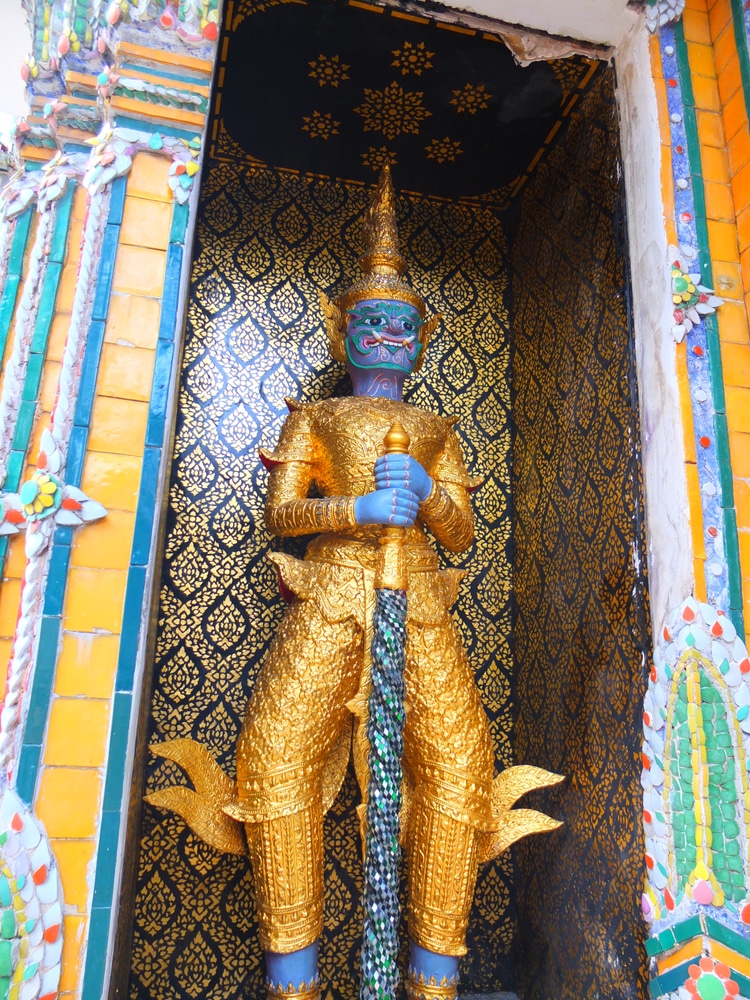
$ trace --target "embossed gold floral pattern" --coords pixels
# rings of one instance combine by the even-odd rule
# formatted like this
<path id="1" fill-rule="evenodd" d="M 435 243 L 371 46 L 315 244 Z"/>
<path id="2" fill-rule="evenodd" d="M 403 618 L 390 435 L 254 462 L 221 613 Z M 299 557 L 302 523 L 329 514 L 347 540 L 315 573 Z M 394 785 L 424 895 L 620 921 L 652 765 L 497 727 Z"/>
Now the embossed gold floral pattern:
<path id="1" fill-rule="evenodd" d="M 450 100 L 450 104 L 456 107 L 457 113 L 467 112 L 472 115 L 487 108 L 489 100 L 491 96 L 484 84 L 474 85 L 467 83 L 462 89 L 453 91 L 454 97 Z"/>
<path id="2" fill-rule="evenodd" d="M 343 63 L 338 55 L 328 56 L 321 54 L 315 59 L 308 62 L 312 70 L 307 74 L 317 81 L 320 87 L 329 86 L 336 88 L 343 82 L 351 79 L 347 71 L 351 68 L 348 64 Z"/>
<path id="3" fill-rule="evenodd" d="M 421 76 L 423 72 L 433 67 L 432 59 L 436 53 L 428 51 L 424 42 L 413 43 L 406 40 L 402 47 L 393 51 L 394 59 L 391 65 L 401 70 L 402 76 L 412 74 L 416 76 Z"/>
<path id="4" fill-rule="evenodd" d="M 393 166 L 397 164 L 397 159 L 396 154 L 389 150 L 385 145 L 377 148 L 370 146 L 367 152 L 361 154 L 361 158 L 365 166 L 370 167 L 374 172 L 379 173 L 380 169 L 386 164 Z"/>
<path id="5" fill-rule="evenodd" d="M 330 361 L 317 294 L 319 286 L 338 296 L 348 285 L 362 245 L 357 230 L 369 197 L 362 187 L 307 180 L 270 170 L 212 160 L 204 182 L 182 372 L 164 568 L 158 616 L 156 671 L 151 709 L 151 741 L 188 736 L 205 744 L 231 777 L 242 713 L 283 611 L 274 566 L 265 555 L 278 547 L 262 524 L 268 477 L 256 457 L 258 446 L 274 447 L 286 412 L 285 396 L 311 401 L 345 393 L 341 367 Z M 430 411 L 462 418 L 457 430 L 471 472 L 484 480 L 471 499 L 476 521 L 475 544 L 466 555 L 443 554 L 443 565 L 470 570 L 458 586 L 456 620 L 489 717 L 498 769 L 510 764 L 510 568 L 505 553 L 511 536 L 508 506 L 509 408 L 505 238 L 497 218 L 479 208 L 415 198 L 398 202 L 400 234 L 413 285 L 444 318 L 427 352 L 423 372 L 407 390 L 407 400 Z M 130 992 L 132 1000 L 224 1000 L 228 996 L 262 994 L 262 969 L 249 864 L 202 845 L 179 818 L 146 807 L 141 842 Z M 358 796 L 352 772 L 324 820 L 325 902 L 321 965 L 325 1000 L 355 1000 L 359 993 L 356 965 L 361 933 L 361 848 L 355 804 Z M 510 859 L 505 857 L 481 866 L 463 968 L 466 988 L 498 990 L 509 973 L 513 918 L 510 908 Z M 148 791 L 185 782 L 174 762 L 152 760 Z M 156 877 L 169 889 L 157 913 L 149 893 Z M 299 557 L 305 544 L 286 539 L 282 551 Z"/>
<path id="6" fill-rule="evenodd" d="M 315 109 L 310 116 L 303 116 L 303 122 L 302 129 L 308 133 L 312 138 L 328 139 L 333 135 L 338 135 L 338 130 L 341 123 L 333 119 L 333 116 L 328 112 L 321 112 Z"/>
<path id="7" fill-rule="evenodd" d="M 364 132 L 377 131 L 384 135 L 386 139 L 392 140 L 403 133 L 410 134 L 418 134 L 421 122 L 432 115 L 424 106 L 423 101 L 424 95 L 422 91 L 405 91 L 395 80 L 381 91 L 365 88 L 365 100 L 353 110 L 362 117 Z"/>
<path id="8" fill-rule="evenodd" d="M 463 152 L 460 141 L 450 139 L 450 137 L 446 137 L 442 139 L 434 139 L 425 147 L 428 159 L 435 159 L 438 163 L 449 162 L 454 162 Z"/>
<path id="9" fill-rule="evenodd" d="M 646 962 L 641 943 L 645 934 L 637 890 L 642 883 L 643 850 L 640 739 L 645 673 L 650 649 L 642 521 L 638 413 L 626 299 L 625 245 L 617 237 L 623 210 L 618 182 L 618 136 L 612 72 L 607 72 L 571 116 L 569 130 L 529 183 L 513 245 L 515 320 L 513 383 L 515 387 L 514 516 L 518 718 L 515 731 L 517 757 L 567 775 L 569 780 L 541 798 L 542 808 L 566 823 L 558 834 L 526 841 L 517 847 L 520 945 L 529 959 L 520 966 L 520 993 L 531 1000 L 555 997 L 647 997 Z"/>

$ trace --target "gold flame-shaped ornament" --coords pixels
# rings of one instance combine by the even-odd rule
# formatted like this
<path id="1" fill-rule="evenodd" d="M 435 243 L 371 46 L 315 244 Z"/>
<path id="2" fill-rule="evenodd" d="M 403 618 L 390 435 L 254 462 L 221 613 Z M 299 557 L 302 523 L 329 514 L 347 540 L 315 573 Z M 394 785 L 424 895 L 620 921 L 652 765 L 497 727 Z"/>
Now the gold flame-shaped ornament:
<path id="1" fill-rule="evenodd" d="M 422 346 L 414 371 L 419 370 L 430 338 L 441 317 L 437 314 L 425 320 L 426 308 L 423 299 L 416 294 L 404 277 L 406 262 L 401 255 L 396 216 L 395 196 L 389 164 L 384 164 L 372 195 L 370 206 L 363 222 L 363 232 L 365 252 L 359 261 L 361 276 L 339 299 L 331 301 L 322 290 L 319 294 L 324 315 L 331 356 L 337 361 L 346 363 L 345 344 L 347 313 L 355 304 L 364 300 L 393 300 L 410 304 L 416 308 L 422 321 L 418 339 Z"/>

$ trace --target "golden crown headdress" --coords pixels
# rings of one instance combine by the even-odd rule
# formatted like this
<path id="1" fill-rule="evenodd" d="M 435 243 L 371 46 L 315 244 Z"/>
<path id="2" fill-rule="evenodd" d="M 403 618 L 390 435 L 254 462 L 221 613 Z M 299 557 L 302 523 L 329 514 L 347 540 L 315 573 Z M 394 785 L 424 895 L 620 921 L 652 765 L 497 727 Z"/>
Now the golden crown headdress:
<path id="1" fill-rule="evenodd" d="M 362 274 L 352 287 L 336 300 L 331 301 L 324 292 L 318 292 L 324 313 L 330 353 L 335 360 L 346 363 L 345 341 L 348 310 L 358 302 L 368 299 L 385 299 L 406 302 L 414 306 L 424 322 L 420 328 L 419 342 L 423 345 L 414 370 L 421 368 L 426 347 L 441 317 L 438 313 L 425 321 L 426 307 L 421 297 L 415 293 L 403 276 L 407 266 L 401 254 L 397 227 L 394 192 L 389 164 L 382 167 L 363 225 L 365 253 L 359 261 Z"/>

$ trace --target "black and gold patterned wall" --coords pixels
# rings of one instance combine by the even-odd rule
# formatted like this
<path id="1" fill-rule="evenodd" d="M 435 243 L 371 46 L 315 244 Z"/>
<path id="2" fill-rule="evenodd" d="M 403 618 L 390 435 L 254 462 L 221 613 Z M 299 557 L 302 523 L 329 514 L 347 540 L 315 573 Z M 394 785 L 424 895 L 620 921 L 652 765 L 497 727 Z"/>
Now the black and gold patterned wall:
<path id="1" fill-rule="evenodd" d="M 618 135 L 611 74 L 605 74 L 571 117 L 567 133 L 532 177 L 521 203 L 519 227 L 511 243 L 512 289 L 514 458 L 512 465 L 515 618 L 514 640 L 516 717 L 513 743 L 518 762 L 533 762 L 568 775 L 567 783 L 539 800 L 544 808 L 566 825 L 545 841 L 538 838 L 518 846 L 515 886 L 519 905 L 518 990 L 528 1000 L 555 997 L 603 997 L 629 1000 L 647 996 L 640 894 L 643 876 L 640 769 L 641 717 L 649 642 L 641 504 L 640 443 L 631 336 L 629 330 L 621 194 L 618 178 Z"/>
<path id="2" fill-rule="evenodd" d="M 265 557 L 273 543 L 262 522 L 266 475 L 257 457 L 258 446 L 274 444 L 286 411 L 285 395 L 309 400 L 340 393 L 343 370 L 328 358 L 316 288 L 341 289 L 355 267 L 358 225 L 369 196 L 363 188 L 307 180 L 240 164 L 212 163 L 204 186 L 183 370 L 160 612 L 151 740 L 190 736 L 207 745 L 230 774 L 242 714 L 261 661 L 283 613 L 274 567 Z M 401 236 L 414 283 L 431 307 L 450 317 L 432 344 L 422 373 L 407 395 L 411 402 L 463 419 L 459 431 L 471 469 L 487 479 L 476 495 L 478 530 L 474 548 L 459 561 L 471 570 L 459 603 L 459 622 L 490 717 L 499 765 L 510 763 L 510 635 L 508 359 L 505 240 L 499 222 L 480 209 L 416 198 L 399 203 Z M 218 998 L 261 995 L 262 969 L 253 916 L 250 873 L 245 859 L 223 857 L 199 842 L 178 819 L 147 807 L 143 827 L 131 979 L 132 998 Z M 359 994 L 356 973 L 361 925 L 361 856 L 351 779 L 326 821 L 326 910 L 321 969 L 331 1000 L 353 1000 Z M 478 889 L 466 977 L 472 985 L 492 987 L 508 976 L 513 925 L 510 904 L 510 860 L 488 864 Z M 152 761 L 148 790 L 185 780 L 170 763 Z"/>
<path id="3" fill-rule="evenodd" d="M 234 747 L 247 698 L 283 610 L 268 549 L 303 550 L 303 542 L 271 540 L 262 522 L 266 475 L 257 458 L 258 445 L 273 446 L 286 413 L 285 395 L 311 400 L 349 391 L 344 371 L 328 358 L 316 289 L 339 293 L 353 279 L 369 185 L 384 158 L 393 164 L 402 241 L 414 286 L 445 319 L 406 398 L 417 405 L 462 418 L 458 429 L 470 471 L 486 480 L 474 497 L 478 535 L 470 553 L 444 558 L 469 570 L 455 612 L 491 722 L 499 770 L 513 759 L 512 531 L 516 530 L 521 593 L 516 664 L 520 665 L 520 757 L 573 773 L 587 698 L 603 659 L 606 629 L 589 665 L 575 676 L 582 690 L 563 693 L 566 662 L 554 645 L 568 634 L 552 620 L 544 648 L 531 663 L 532 596 L 563 551 L 551 548 L 535 577 L 527 558 L 533 532 L 552 538 L 551 515 L 531 526 L 522 497 L 513 529 L 511 490 L 527 490 L 524 474 L 511 483 L 511 328 L 519 332 L 516 377 L 532 379 L 516 405 L 545 383 L 535 339 L 551 322 L 558 340 L 593 338 L 596 322 L 579 318 L 590 303 L 614 316 L 611 333 L 574 363 L 591 374 L 578 394 L 597 431 L 581 445 L 592 457 L 605 443 L 612 457 L 611 479 L 624 492 L 636 490 L 630 451 L 610 449 L 611 423 L 599 423 L 597 379 L 612 394 L 612 375 L 627 365 L 627 323 L 612 290 L 620 272 L 612 228 L 612 186 L 572 186 L 589 204 L 606 260 L 585 257 L 588 233 L 582 233 L 569 287 L 548 286 L 556 304 L 546 319 L 528 303 L 553 276 L 567 234 L 554 207 L 556 231 L 534 248 L 535 204 L 544 201 L 535 179 L 558 152 L 568 122 L 593 122 L 611 138 L 613 102 L 608 74 L 583 58 L 519 69 L 498 39 L 360 2 L 228 2 L 211 144 L 202 188 L 181 379 L 149 724 L 149 742 L 189 735 L 207 745 L 228 773 L 234 774 Z M 131 1000 L 216 1000 L 262 997 L 263 966 L 254 923 L 251 874 L 246 859 L 220 855 L 193 836 L 179 819 L 146 806 L 139 834 L 129 993 Z M 325 1000 L 354 1000 L 358 995 L 361 867 L 352 775 L 326 820 L 326 909 L 321 961 Z M 462 965 L 462 991 L 506 989 L 514 986 L 518 932 L 512 859 L 506 857 L 481 869 L 469 932 L 469 954 Z M 568 845 L 582 837 L 564 796 L 551 805 L 569 818 L 567 833 L 537 843 L 538 877 L 523 863 L 520 941 L 542 942 L 539 925 L 549 914 L 548 868 L 580 858 Z M 552 708 L 545 725 L 560 752 L 556 760 L 532 721 L 539 708 L 538 668 L 567 708 L 554 733 Z M 530 183 L 514 251 L 528 295 L 516 293 L 518 318 L 509 321 L 509 240 L 519 216 L 500 209 L 518 201 Z M 551 445 L 544 409 L 533 415 L 525 438 L 554 468 L 562 442 Z M 607 935 L 631 933 L 630 906 L 622 897 L 598 912 Z M 149 791 L 186 780 L 174 764 L 150 758 L 145 779 Z M 634 610 L 622 603 L 627 572 L 607 600 L 627 633 L 638 629 Z M 522 950 L 521 981 L 540 982 L 549 945 L 536 957 Z M 603 928 L 591 925 L 580 928 L 590 962 Z M 578 534 L 567 555 L 588 567 L 587 536 Z M 600 712 L 600 745 L 622 730 Z M 609 540 L 589 561 L 623 555 Z M 633 832 L 632 795 L 617 807 Z M 574 587 L 564 626 L 581 613 Z M 613 165 L 617 137 L 608 151 L 598 150 L 606 170 Z M 616 878 L 610 851 L 597 869 Z M 630 539 L 627 517 L 615 527 Z M 590 831 L 589 850 L 600 850 Z M 616 417 L 629 427 L 625 408 Z"/>

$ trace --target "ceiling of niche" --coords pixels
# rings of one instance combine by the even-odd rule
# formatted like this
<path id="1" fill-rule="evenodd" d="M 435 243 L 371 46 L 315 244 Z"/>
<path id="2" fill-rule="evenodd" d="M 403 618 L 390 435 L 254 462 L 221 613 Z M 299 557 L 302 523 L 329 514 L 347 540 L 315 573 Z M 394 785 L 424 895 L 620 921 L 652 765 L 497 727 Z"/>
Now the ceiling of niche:
<path id="1" fill-rule="evenodd" d="M 247 6 L 248 15 L 236 18 L 229 28 L 226 71 L 221 77 L 220 118 L 211 151 L 215 157 L 241 157 L 283 170 L 370 184 L 383 161 L 390 161 L 399 191 L 477 202 L 504 209 L 563 129 L 569 112 L 603 64 L 581 56 L 519 66 L 498 36 L 355 0 L 297 0 L 293 2 Z"/>

